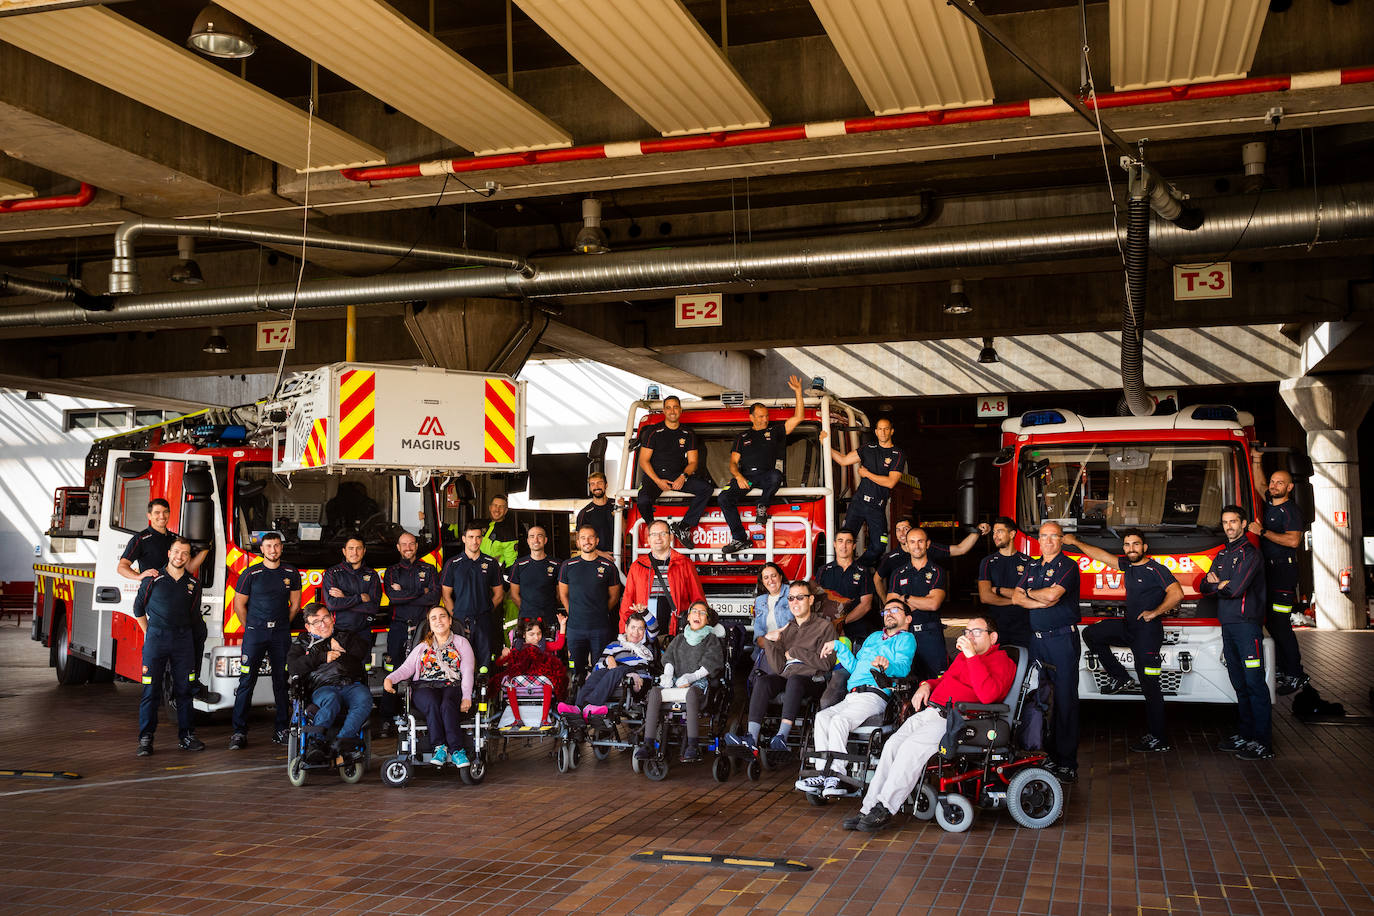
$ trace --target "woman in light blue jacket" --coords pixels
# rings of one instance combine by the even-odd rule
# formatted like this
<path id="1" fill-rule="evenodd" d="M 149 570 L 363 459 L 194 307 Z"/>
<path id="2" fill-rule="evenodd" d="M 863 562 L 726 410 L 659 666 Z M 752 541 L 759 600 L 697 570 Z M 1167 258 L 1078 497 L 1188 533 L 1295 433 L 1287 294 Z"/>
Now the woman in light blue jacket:
<path id="1" fill-rule="evenodd" d="M 794 618 L 788 606 L 788 581 L 780 567 L 776 563 L 768 562 L 762 567 L 756 580 L 756 596 L 754 602 L 753 635 L 755 646 L 753 660 L 755 667 L 762 665 L 767 666 L 762 646 L 764 635 L 785 626 Z"/>

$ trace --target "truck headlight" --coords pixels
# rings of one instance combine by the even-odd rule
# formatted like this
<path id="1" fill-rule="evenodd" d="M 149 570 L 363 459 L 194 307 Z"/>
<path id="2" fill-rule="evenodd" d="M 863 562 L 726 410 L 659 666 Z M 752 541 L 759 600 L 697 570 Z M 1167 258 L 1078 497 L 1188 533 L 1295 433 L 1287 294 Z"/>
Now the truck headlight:
<path id="1" fill-rule="evenodd" d="M 227 678 L 238 678 L 241 673 L 241 657 L 237 655 L 230 656 L 226 655 L 220 655 L 215 657 L 214 673 L 216 677 Z"/>

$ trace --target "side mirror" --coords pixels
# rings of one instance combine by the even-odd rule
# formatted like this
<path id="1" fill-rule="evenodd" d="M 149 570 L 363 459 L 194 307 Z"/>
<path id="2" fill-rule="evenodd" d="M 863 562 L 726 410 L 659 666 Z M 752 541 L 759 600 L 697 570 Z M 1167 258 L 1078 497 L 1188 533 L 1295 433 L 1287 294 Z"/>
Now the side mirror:
<path id="1" fill-rule="evenodd" d="M 1313 476 L 1314 470 L 1310 456 L 1290 451 L 1287 455 L 1287 469 L 1290 475 L 1295 481 L 1301 479 L 1308 479 Z"/>
<path id="2" fill-rule="evenodd" d="M 152 468 L 152 459 L 137 457 L 131 457 L 118 462 L 117 475 L 120 479 L 127 480 L 137 479 L 147 476 Z"/>
<path id="3" fill-rule="evenodd" d="M 212 543 L 214 535 L 214 482 L 212 473 L 208 467 L 198 463 L 188 465 L 183 477 L 183 491 L 185 499 L 181 509 L 180 534 L 198 547 Z"/>
<path id="4" fill-rule="evenodd" d="M 956 471 L 956 508 L 958 522 L 964 526 L 974 526 L 977 521 L 977 495 L 975 481 L 977 469 L 977 459 L 969 456 L 958 463 Z"/>

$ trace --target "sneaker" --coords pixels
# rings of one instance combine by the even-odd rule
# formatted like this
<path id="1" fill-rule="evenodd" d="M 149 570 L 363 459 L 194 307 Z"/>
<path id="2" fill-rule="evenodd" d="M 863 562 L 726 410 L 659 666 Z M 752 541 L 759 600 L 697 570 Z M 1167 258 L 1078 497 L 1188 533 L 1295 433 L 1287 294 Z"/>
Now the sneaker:
<path id="1" fill-rule="evenodd" d="M 289 729 L 279 729 L 274 732 L 271 740 L 274 744 L 285 745 L 289 742 Z"/>
<path id="2" fill-rule="evenodd" d="M 606 716 L 609 712 L 609 708 L 604 705 L 587 705 L 582 711 L 584 718 L 589 718 L 593 716 Z"/>
<path id="3" fill-rule="evenodd" d="M 1310 677 L 1305 674 L 1297 676 L 1280 675 L 1276 680 L 1276 694 L 1280 696 L 1286 696 L 1297 692 L 1307 686 L 1310 682 Z"/>
<path id="4" fill-rule="evenodd" d="M 449 762 L 448 750 L 446 745 L 438 745 L 434 750 L 430 763 L 436 767 L 442 767 Z"/>
<path id="5" fill-rule="evenodd" d="M 188 751 L 203 751 L 206 745 L 193 734 L 189 734 L 179 739 L 179 746 L 181 750 Z"/>
<path id="6" fill-rule="evenodd" d="M 1122 693 L 1126 691 L 1131 687 L 1133 682 L 1126 680 L 1122 680 L 1115 678 L 1110 678 L 1103 683 L 1099 689 L 1101 694 L 1106 695 L 1113 695 Z"/>
<path id="7" fill-rule="evenodd" d="M 796 789 L 809 794 L 818 794 L 822 792 L 826 781 L 825 777 L 817 775 L 797 780 L 794 784 Z"/>
<path id="8" fill-rule="evenodd" d="M 726 555 L 732 555 L 743 550 L 751 545 L 748 540 L 734 539 L 727 544 L 722 550 L 722 553 Z"/>
<path id="9" fill-rule="evenodd" d="M 1243 760 L 1264 760 L 1273 759 L 1274 752 L 1271 746 L 1262 744 L 1256 740 L 1251 740 L 1235 754 L 1236 759 Z"/>
<path id="10" fill-rule="evenodd" d="M 755 517 L 756 522 L 760 525 L 764 525 L 768 520 L 770 512 L 768 506 L 761 506 L 757 509 Z"/>
<path id="11" fill-rule="evenodd" d="M 463 749 L 458 749 L 450 758 L 450 763 L 455 767 L 459 769 L 470 767 L 470 761 Z"/>
<path id="12" fill-rule="evenodd" d="M 861 811 L 843 820 L 841 824 L 842 829 L 849 831 L 858 830 L 866 815 Z"/>
<path id="13" fill-rule="evenodd" d="M 769 751 L 777 753 L 788 753 L 790 750 L 786 737 L 781 735 L 776 735 L 769 741 Z"/>
<path id="14" fill-rule="evenodd" d="M 848 789 L 841 784 L 838 778 L 833 776 L 825 778 L 822 795 L 827 798 L 842 797 L 849 794 Z"/>
<path id="15" fill-rule="evenodd" d="M 1238 734 L 1234 734 L 1218 743 L 1217 749 L 1221 751 L 1234 754 L 1244 748 L 1248 743 L 1249 740 Z"/>
<path id="16" fill-rule="evenodd" d="M 886 827 L 893 820 L 893 815 L 880 803 L 876 803 L 870 811 L 860 819 L 856 826 L 858 830 L 865 832 L 876 832 Z"/>
<path id="17" fill-rule="evenodd" d="M 639 744 L 634 751 L 634 760 L 645 761 L 651 759 L 652 755 L 652 751 L 647 744 Z"/>
<path id="18" fill-rule="evenodd" d="M 328 759 L 328 751 L 320 741 L 313 741 L 308 746 L 305 751 L 304 757 L 307 764 L 316 765 L 323 765 Z"/>
<path id="19" fill-rule="evenodd" d="M 195 687 L 192 691 L 192 698 L 207 701 L 212 701 L 212 696 L 208 688 L 203 682 L 197 681 Z"/>
<path id="20" fill-rule="evenodd" d="M 743 735 L 732 733 L 727 733 L 723 739 L 724 743 L 729 746 L 746 748 L 752 751 L 757 751 L 757 743 L 755 738 L 751 735 L 747 733 Z"/>
<path id="21" fill-rule="evenodd" d="M 228 745 L 228 749 L 233 750 L 242 750 L 246 745 L 246 735 L 242 732 L 234 732 L 232 735 Z"/>
<path id="22" fill-rule="evenodd" d="M 1076 783 L 1078 778 L 1076 768 L 1056 763 L 1047 767 L 1054 776 L 1063 784 L 1067 784 Z"/>
<path id="23" fill-rule="evenodd" d="M 1171 751 L 1172 747 L 1168 741 L 1148 733 L 1129 747 L 1132 752 L 1143 753 L 1161 753 Z"/>
<path id="24" fill-rule="evenodd" d="M 680 756 L 680 762 L 685 763 L 691 763 L 700 761 L 703 755 L 700 747 L 696 745 L 688 745 L 683 750 Z"/>
<path id="25" fill-rule="evenodd" d="M 378 737 L 383 740 L 395 738 L 397 733 L 395 724 L 390 720 L 384 720 L 382 723 L 378 733 Z"/>
<path id="26" fill-rule="evenodd" d="M 153 741 L 153 735 L 146 735 L 139 738 L 136 756 L 141 757 L 151 756 L 154 752 Z"/>
<path id="27" fill-rule="evenodd" d="M 681 542 L 684 546 L 689 548 L 693 546 L 692 535 L 692 529 L 688 527 L 682 522 L 676 522 L 669 525 L 670 530 L 676 539 Z"/>
<path id="28" fill-rule="evenodd" d="M 574 715 L 582 718 L 583 713 L 579 708 L 571 704 L 560 702 L 557 706 L 557 713 L 565 715 Z"/>

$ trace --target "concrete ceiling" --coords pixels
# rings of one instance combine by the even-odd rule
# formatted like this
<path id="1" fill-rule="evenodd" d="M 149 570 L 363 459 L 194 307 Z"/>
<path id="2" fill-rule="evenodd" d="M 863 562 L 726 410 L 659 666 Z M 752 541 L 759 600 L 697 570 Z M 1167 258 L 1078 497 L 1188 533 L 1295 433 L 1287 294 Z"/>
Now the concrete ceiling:
<path id="1" fill-rule="evenodd" d="M 581 198 L 593 191 L 603 201 L 606 227 L 615 250 L 808 235 L 896 225 L 958 226 L 986 221 L 1109 211 L 1107 174 L 1120 186 L 1123 176 L 1088 125 L 1067 112 L 971 124 L 948 118 L 875 134 L 816 129 L 810 139 L 674 153 L 547 163 L 395 181 L 355 182 L 336 171 L 302 174 L 176 117 L 4 42 L 6 17 L 0 15 L 0 179 L 31 187 L 38 197 L 71 193 L 82 181 L 96 187 L 94 201 L 79 209 L 0 212 L 0 270 L 40 277 L 80 275 L 92 291 L 104 291 L 114 226 L 136 215 L 210 218 L 299 227 L 308 201 L 311 228 L 396 241 L 462 245 L 536 257 L 567 252 L 580 224 Z M 836 339 L 835 305 L 865 317 L 846 339 L 869 341 L 1044 332 L 1051 320 L 1082 331 L 1110 328 L 1118 283 L 1110 263 L 1084 261 L 1016 266 L 970 280 L 987 305 L 970 319 L 952 321 L 938 309 L 949 274 L 846 278 L 836 289 L 735 290 L 741 319 L 720 332 L 675 332 L 663 296 L 647 292 L 591 303 L 570 301 L 538 352 L 616 355 L 640 372 L 665 354 L 704 349 L 735 350 Z M 1114 73 L 1130 71 L 1132 80 L 1208 81 L 1219 76 L 1305 73 L 1373 65 L 1374 6 L 1311 2 L 1205 24 L 1183 17 L 1173 31 L 1120 32 L 1118 0 L 1087 3 L 1085 23 L 1074 0 L 982 0 L 978 6 L 1067 86 L 1079 87 L 1081 32 L 1086 29 L 1098 91 L 1109 93 Z M 1207 197 L 1245 194 L 1239 147 L 1257 138 L 1268 143 L 1267 184 L 1279 188 L 1362 180 L 1374 151 L 1374 84 L 1316 80 L 1308 89 L 1141 104 L 1104 110 L 1104 122 L 1131 141 L 1148 140 L 1149 159 L 1184 190 Z M 869 25 L 835 20 L 836 12 L 865 3 L 751 0 L 716 0 L 635 0 L 646 22 L 655 4 L 680 12 L 696 34 L 692 52 L 730 78 L 777 127 L 870 117 L 876 105 L 917 108 L 968 103 L 904 89 L 908 102 L 876 102 L 875 78 L 922 79 Z M 598 43 L 584 31 L 565 48 L 517 5 L 500 0 L 399 0 L 390 7 L 451 60 L 460 60 L 512 105 L 565 132 L 573 147 L 650 140 L 659 136 L 624 66 L 625 41 Z M 1162 292 L 1151 319 L 1161 326 L 1334 321 L 1362 306 L 1351 289 L 1374 278 L 1367 244 L 1238 254 L 1281 278 L 1287 302 L 1257 290 L 1206 312 L 1185 314 Z M 418 121 L 382 100 L 415 99 L 415 85 L 380 85 L 375 66 L 365 76 L 370 93 L 321 67 L 315 117 L 397 164 L 471 157 L 428 112 Z M 307 32 L 263 14 L 254 57 L 212 65 L 254 89 L 304 109 L 311 94 L 311 60 L 286 42 Z M 94 315 L 91 328 L 18 334 L 43 341 L 40 347 L 0 341 L 0 372 L 10 377 L 120 376 L 126 347 L 110 353 L 98 372 L 76 373 L 104 332 Z M 226 287 L 293 278 L 296 261 L 242 246 L 202 243 L 197 255 L 209 285 Z M 108 5 L 110 13 L 181 48 L 201 0 L 129 0 Z M 994 104 L 1046 98 L 1051 92 L 997 45 L 978 38 Z M 334 251 L 307 264 L 305 277 L 415 270 L 417 265 Z M 1028 320 L 1055 296 L 1046 277 L 1067 272 L 1100 293 L 1094 307 Z M 150 238 L 139 244 L 146 290 L 172 289 L 157 277 L 171 264 L 175 240 Z M 1182 40 L 1205 37 L 1216 46 L 1216 66 L 1180 71 L 1168 49 Z M 408 358 L 403 325 L 377 307 L 378 358 Z M 331 5 L 307 0 L 242 4 L 244 14 L 287 5 L 320 20 Z M 199 363 L 202 373 L 252 370 L 262 360 L 248 352 L 224 366 Z M 842 34 L 878 57 L 866 71 L 835 40 Z M 944 4 L 905 0 L 912 16 L 953 14 Z M 338 317 L 316 312 L 322 340 L 334 340 Z M 325 348 L 297 354 L 302 362 L 330 358 Z M 176 322 L 189 340 L 207 323 Z M 1273 107 L 1283 108 L 1277 128 L 1264 119 Z M 721 110 L 719 123 L 743 123 L 737 114 Z M 776 328 L 781 304 L 795 320 Z M 157 322 L 145 330 L 170 335 L 171 325 Z M 456 110 L 468 101 L 457 94 L 443 103 Z M 450 86 L 428 87 L 442 103 Z M 321 20 L 320 33 L 347 24 Z M 535 138 L 530 148 L 562 143 Z"/>

